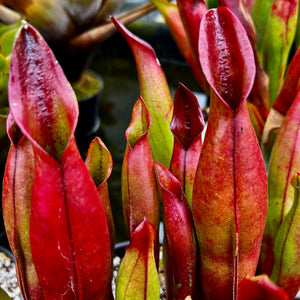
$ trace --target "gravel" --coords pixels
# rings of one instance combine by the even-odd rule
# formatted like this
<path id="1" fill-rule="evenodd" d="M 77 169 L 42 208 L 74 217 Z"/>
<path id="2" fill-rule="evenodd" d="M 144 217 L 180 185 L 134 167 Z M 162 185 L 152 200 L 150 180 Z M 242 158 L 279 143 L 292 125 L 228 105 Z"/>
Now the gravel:
<path id="1" fill-rule="evenodd" d="M 20 300 L 20 290 L 18 285 L 16 273 L 15 269 L 15 265 L 12 259 L 7 255 L 7 251 L 0 249 L 0 286 L 12 299 L 16 300 Z"/>

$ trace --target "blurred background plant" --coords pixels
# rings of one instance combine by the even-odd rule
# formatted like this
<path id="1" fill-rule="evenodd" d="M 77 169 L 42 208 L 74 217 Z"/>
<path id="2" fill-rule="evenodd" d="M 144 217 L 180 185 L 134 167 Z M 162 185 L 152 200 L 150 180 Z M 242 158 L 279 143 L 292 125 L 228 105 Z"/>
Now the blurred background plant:
<path id="1" fill-rule="evenodd" d="M 6 132 L 6 122 L 8 111 L 8 94 L 7 90 L 9 73 L 9 68 L 11 52 L 15 34 L 17 30 L 20 25 L 20 21 L 11 25 L 0 24 L 0 162 L 4 161 L 6 157 L 8 148 L 9 141 Z"/>
<path id="2" fill-rule="evenodd" d="M 0 18 L 3 23 L 10 24 L 17 22 L 22 18 L 35 27 L 40 32 L 54 52 L 56 57 L 62 66 L 67 77 L 72 82 L 78 80 L 88 65 L 94 52 L 102 41 L 108 38 L 116 30 L 109 20 L 109 15 L 113 13 L 117 13 L 122 5 L 124 4 L 124 0 L 103 0 L 71 1 L 67 0 L 61 1 L 52 1 L 48 0 L 44 1 L 39 0 L 31 1 L 19 1 L 3 0 L 0 9 Z M 126 24 L 153 10 L 153 6 L 148 4 L 129 11 L 118 17 L 121 21 Z"/>
<path id="3" fill-rule="evenodd" d="M 101 44 L 116 31 L 114 26 L 109 19 L 109 15 L 113 13 L 119 13 L 125 0 L 106 0 L 68 1 L 70 0 L 58 1 L 47 0 L 23 1 L 0 0 L 0 5 L 0 148 L 1 152 L 0 161 L 3 162 L 6 157 L 9 142 L 6 133 L 6 127 L 5 125 L 8 113 L 7 85 L 9 72 L 10 55 L 15 34 L 21 23 L 21 20 L 25 20 L 37 28 L 54 52 L 68 79 L 72 85 L 78 100 L 85 99 L 98 93 L 102 88 L 103 83 L 99 78 L 92 73 L 87 71 L 94 55 Z M 146 14 L 154 9 L 153 4 L 144 4 L 120 13 L 118 17 L 122 23 L 127 24 Z"/>

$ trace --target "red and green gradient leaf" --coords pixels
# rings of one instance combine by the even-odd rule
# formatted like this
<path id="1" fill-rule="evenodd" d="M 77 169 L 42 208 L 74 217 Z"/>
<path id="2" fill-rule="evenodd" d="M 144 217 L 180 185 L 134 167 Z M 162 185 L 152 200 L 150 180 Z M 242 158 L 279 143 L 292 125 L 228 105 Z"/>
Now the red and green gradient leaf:
<path id="1" fill-rule="evenodd" d="M 11 62 L 9 89 L 9 101 L 11 114 L 18 126 L 33 145 L 35 168 L 31 203 L 30 226 L 30 241 L 32 256 L 44 297 L 55 299 L 63 297 L 67 299 L 103 297 L 109 300 L 110 290 L 111 251 L 109 232 L 105 212 L 93 180 L 80 156 L 75 140 L 74 135 L 78 114 L 77 102 L 70 85 L 50 49 L 37 31 L 28 24 L 24 24 L 18 32 L 13 50 Z M 98 262 L 91 265 L 91 261 Z"/>
<path id="2" fill-rule="evenodd" d="M 8 154 L 3 183 L 2 205 L 3 209 L 3 215 L 7 237 L 12 251 L 14 255 L 19 285 L 24 299 L 44 299 L 41 290 L 35 268 L 33 262 L 31 252 L 29 231 L 30 208 L 32 192 L 34 169 L 34 155 L 32 146 L 28 139 L 23 135 L 13 121 L 9 116 L 7 124 L 8 132 L 11 142 L 11 146 Z"/>
<path id="3" fill-rule="evenodd" d="M 198 50 L 199 32 L 200 24 L 202 19 L 204 15 L 207 11 L 206 2 L 202 0 L 193 1 L 193 0 L 184 1 L 186 0 L 178 0 L 177 3 L 180 15 L 188 37 L 191 47 L 192 51 L 197 62 L 199 65 L 199 54 Z M 209 91 L 209 87 L 207 87 L 206 91 Z"/>
<path id="4" fill-rule="evenodd" d="M 112 17 L 112 20 L 117 28 L 126 39 L 133 53 L 135 60 L 138 74 L 141 98 L 143 98 L 150 113 L 152 122 L 149 132 L 149 140 L 153 157 L 154 160 L 163 163 L 167 168 L 169 165 L 172 153 L 173 141 L 173 136 L 170 130 L 170 125 L 173 109 L 173 104 L 166 78 L 156 56 L 154 51 L 151 46 L 131 33 L 125 26 Z"/>
<path id="5" fill-rule="evenodd" d="M 180 181 L 184 192 L 188 200 L 190 207 L 192 206 L 192 198 L 193 184 L 197 166 L 202 147 L 202 139 L 201 134 L 204 128 L 205 124 L 201 110 L 196 97 L 193 93 L 182 84 L 179 84 L 174 97 L 174 111 L 171 123 L 171 130 L 174 136 L 174 145 L 170 168 L 171 173 Z"/>
<path id="6" fill-rule="evenodd" d="M 134 299 L 155 300 L 160 299 L 160 288 L 157 270 L 156 267 L 154 255 L 154 242 L 156 238 L 156 230 L 145 218 L 137 227 L 134 233 L 130 244 L 126 250 L 125 256 L 122 260 L 116 281 L 116 300 Z"/>
<path id="7" fill-rule="evenodd" d="M 28 23 L 22 26 L 17 35 L 12 55 L 13 60 L 11 64 L 10 77 L 9 104 L 13 117 L 23 133 L 29 135 L 31 142 L 42 149 L 59 162 L 68 144 L 77 124 L 78 112 L 78 106 L 75 95 L 62 70 L 50 49 L 38 33 Z"/>
<path id="8" fill-rule="evenodd" d="M 126 131 L 127 144 L 122 169 L 122 180 L 121 178 L 123 207 L 128 230 L 130 238 L 131 238 L 136 228 L 143 220 L 146 216 L 148 222 L 152 224 L 157 232 L 159 228 L 159 201 L 156 184 L 156 180 L 152 157 L 148 137 L 148 133 L 150 125 L 150 114 L 141 96 L 136 102 L 133 108 L 132 117 L 129 126 Z M 158 239 L 156 242 L 156 252 L 158 249 Z"/>
<path id="9" fill-rule="evenodd" d="M 281 114 L 286 115 L 287 112 L 296 96 L 298 90 L 300 86 L 300 49 L 298 49 L 290 63 L 287 72 L 286 71 L 284 82 L 280 92 L 274 103 L 273 108 L 279 111 Z"/>
<path id="10" fill-rule="evenodd" d="M 164 209 L 164 223 L 167 242 L 167 250 L 168 256 L 167 260 L 168 264 L 172 264 L 172 275 L 167 279 L 173 281 L 171 285 L 174 289 L 172 298 L 169 294 L 168 298 L 185 300 L 188 295 L 196 299 L 196 293 L 198 284 L 196 281 L 196 251 L 193 222 L 190 208 L 179 181 L 168 169 L 159 163 L 155 163 L 156 170 L 158 175 L 158 179 L 161 189 L 162 198 Z"/>
<path id="11" fill-rule="evenodd" d="M 188 37 L 182 22 L 177 5 L 173 3 L 165 1 L 159 0 L 153 0 L 151 1 L 165 18 L 165 19 L 171 34 L 175 41 L 178 48 L 182 55 L 189 65 L 195 77 L 198 81 L 202 89 L 207 93 L 209 93 L 209 89 L 206 81 L 202 73 L 199 65 L 198 58 L 196 59 L 192 52 Z"/>
<path id="12" fill-rule="evenodd" d="M 263 48 L 263 65 L 269 77 L 270 106 L 272 106 L 282 87 L 288 61 L 290 50 L 294 40 L 297 25 L 298 9 L 298 0 L 274 0 L 272 5 Z"/>
<path id="13" fill-rule="evenodd" d="M 88 151 L 86 156 L 85 163 L 94 181 L 105 211 L 108 224 L 111 242 L 112 256 L 114 252 L 115 240 L 115 229 L 112 211 L 109 197 L 108 188 L 108 184 L 107 182 L 111 174 L 113 166 L 113 162 L 112 157 L 109 151 L 103 142 L 98 136 L 90 143 Z"/>
<path id="14" fill-rule="evenodd" d="M 276 138 L 270 157 L 268 175 L 268 191 L 269 197 L 268 214 L 262 247 L 260 261 L 259 272 L 271 275 L 274 265 L 274 244 L 278 229 L 291 207 L 294 199 L 294 191 L 292 186 L 290 183 L 294 174 L 298 172 L 300 168 L 300 147 L 299 135 L 300 125 L 300 90 L 299 90 L 284 120 Z"/>
<path id="15" fill-rule="evenodd" d="M 256 270 L 267 211 L 267 182 L 265 166 L 258 142 L 250 120 L 246 101 L 253 84 L 255 73 L 255 64 L 252 48 L 244 29 L 235 16 L 227 8 L 221 7 L 207 12 L 201 23 L 199 45 L 206 45 L 199 48 L 200 60 L 204 74 L 212 89 L 210 112 L 206 134 L 195 178 L 192 205 L 195 226 L 198 238 L 201 256 L 201 262 L 200 269 L 204 299 L 234 299 L 237 295 L 240 281 L 247 275 L 254 276 Z"/>
<path id="16" fill-rule="evenodd" d="M 285 116 L 287 112 L 295 98 L 298 90 L 300 86 L 300 80 L 299 76 L 300 72 L 300 49 L 298 49 L 290 63 L 287 71 L 285 77 L 283 85 L 278 96 L 275 101 L 273 106 L 271 109 L 264 128 L 262 142 L 265 147 L 270 148 L 273 146 L 271 137 L 278 133 L 278 131 L 281 126 Z"/>
<path id="17" fill-rule="evenodd" d="M 291 184 L 294 189 L 294 201 L 292 206 L 285 218 L 283 220 L 278 230 L 274 244 L 275 252 L 275 259 L 274 268 L 270 278 L 274 282 L 288 293 L 290 299 L 294 299 L 300 288 L 300 269 L 299 265 L 300 253 L 300 242 L 299 238 L 300 226 L 300 196 L 299 192 L 300 188 L 300 173 L 298 173 L 293 176 Z"/>

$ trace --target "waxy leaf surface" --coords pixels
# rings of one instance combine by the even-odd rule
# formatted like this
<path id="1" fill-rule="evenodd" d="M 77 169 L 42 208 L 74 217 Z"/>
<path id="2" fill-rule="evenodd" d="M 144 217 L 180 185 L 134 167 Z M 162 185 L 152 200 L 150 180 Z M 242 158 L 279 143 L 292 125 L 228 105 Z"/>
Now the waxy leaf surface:
<path id="1" fill-rule="evenodd" d="M 238 19 L 226 8 L 221 7 L 217 10 L 211 10 L 205 15 L 206 19 L 201 23 L 199 43 L 199 55 L 202 68 L 208 82 L 213 90 L 223 102 L 234 111 L 247 97 L 253 85 L 255 73 L 255 66 L 253 52 L 250 42 L 244 29 Z M 237 78 L 242 80 L 243 84 L 236 83 Z"/>
<path id="2" fill-rule="evenodd" d="M 109 232 L 105 212 L 95 185 L 78 151 L 74 136 L 78 113 L 77 102 L 73 92 L 53 54 L 43 39 L 35 29 L 28 24 L 24 24 L 17 35 L 12 55 L 9 88 L 9 102 L 12 115 L 18 126 L 33 145 L 35 165 L 30 218 L 30 241 L 32 256 L 44 297 L 48 299 L 57 299 L 63 297 L 67 299 L 89 299 L 98 298 L 109 299 L 110 293 L 110 279 L 111 257 Z M 91 264 L 92 260 L 97 263 Z"/>
<path id="3" fill-rule="evenodd" d="M 181 185 L 191 208 L 193 184 L 195 174 L 202 147 L 202 141 L 201 134 L 205 125 L 202 113 L 196 97 L 193 93 L 186 88 L 183 84 L 179 84 L 179 86 L 175 93 L 174 100 L 174 111 L 171 123 L 171 130 L 174 135 L 174 145 L 172 157 L 169 169 L 176 178 L 180 181 Z"/>
<path id="4" fill-rule="evenodd" d="M 13 117 L 23 133 L 28 133 L 31 137 L 31 142 L 43 149 L 56 160 L 60 161 L 63 153 L 76 127 L 78 115 L 78 106 L 74 93 L 65 77 L 63 72 L 52 52 L 40 35 L 28 23 L 22 26 L 17 35 L 12 55 L 9 88 L 9 104 Z"/>
<path id="5" fill-rule="evenodd" d="M 179 0 L 177 2 L 178 7 L 184 27 L 185 27 L 190 44 L 195 57 L 198 63 L 199 55 L 198 50 L 199 30 L 201 21 L 204 15 L 208 11 L 206 6 L 205 1 L 201 0 L 194 1 L 190 0 L 187 1 Z"/>
<path id="6" fill-rule="evenodd" d="M 194 220 L 200 248 L 201 258 L 200 269 L 204 299 L 236 299 L 239 283 L 247 274 L 254 275 L 256 270 L 267 210 L 267 178 L 263 159 L 254 130 L 250 121 L 246 100 L 252 87 L 255 74 L 255 65 L 252 49 L 245 30 L 233 14 L 227 8 L 222 7 L 208 11 L 201 21 L 199 44 L 199 52 L 202 69 L 212 89 L 210 111 L 207 130 L 195 178 L 192 205 Z"/>
<path id="7" fill-rule="evenodd" d="M 167 259 L 168 264 L 172 264 L 172 277 L 167 279 L 173 281 L 172 286 L 174 287 L 173 296 L 168 295 L 169 298 L 182 299 L 183 300 L 190 295 L 194 298 L 196 297 L 196 288 L 198 284 L 196 281 L 196 247 L 194 243 L 194 227 L 189 205 L 186 199 L 180 183 L 168 169 L 159 163 L 155 163 L 156 170 L 158 175 L 158 180 L 161 188 L 162 198 L 164 209 L 164 223 L 167 242 L 167 252 L 169 256 Z"/>
<path id="8" fill-rule="evenodd" d="M 153 226 L 145 219 L 137 227 L 132 237 L 131 244 L 127 247 L 126 252 L 119 269 L 116 281 L 116 300 L 134 299 L 155 300 L 160 299 L 160 289 L 158 276 L 154 256 L 154 241 L 156 238 L 156 232 Z"/>
<path id="9" fill-rule="evenodd" d="M 152 122 L 149 132 L 149 141 L 151 146 L 151 150 L 154 160 L 163 163 L 167 168 L 169 165 L 172 153 L 173 141 L 173 136 L 170 130 L 170 124 L 173 108 L 172 100 L 166 79 L 154 51 L 151 46 L 131 33 L 120 23 L 116 19 L 112 17 L 112 21 L 125 38 L 130 46 L 134 56 L 138 74 L 141 98 L 143 98 L 150 113 Z"/>
<path id="10" fill-rule="evenodd" d="M 261 119 L 263 123 L 266 119 L 268 115 L 269 109 L 269 105 L 268 78 L 265 72 L 262 68 L 260 63 L 256 49 L 256 32 L 252 20 L 248 11 L 247 10 L 243 1 L 239 0 L 230 1 L 226 0 L 219 0 L 219 4 L 226 7 L 232 11 L 236 15 L 246 31 L 254 52 L 256 68 L 256 74 L 254 83 L 251 91 L 248 97 L 248 101 L 252 103 L 256 107 L 249 106 L 250 113 L 251 119 L 258 136 L 262 136 L 262 131 L 260 127 Z M 252 110 L 256 110 L 260 113 L 258 115 Z"/>
<path id="11" fill-rule="evenodd" d="M 299 117 L 300 113 L 300 89 L 284 120 L 276 138 L 272 151 L 269 163 L 268 178 L 268 192 L 269 196 L 268 215 L 265 230 L 261 253 L 259 272 L 271 275 L 274 265 L 274 244 L 278 229 L 292 205 L 294 196 L 294 191 L 292 185 L 290 184 L 292 177 L 300 170 L 300 147 L 299 135 L 300 125 L 300 121 Z"/>

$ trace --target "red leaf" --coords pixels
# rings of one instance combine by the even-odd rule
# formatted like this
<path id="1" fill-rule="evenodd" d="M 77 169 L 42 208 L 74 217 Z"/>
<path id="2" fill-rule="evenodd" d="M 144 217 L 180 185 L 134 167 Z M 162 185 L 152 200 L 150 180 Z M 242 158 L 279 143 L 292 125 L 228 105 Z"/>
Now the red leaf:
<path id="1" fill-rule="evenodd" d="M 253 85 L 255 74 L 255 67 L 253 51 L 246 33 L 244 29 L 236 17 L 226 8 L 221 7 L 216 10 L 211 10 L 205 15 L 205 19 L 201 22 L 199 45 L 200 62 L 204 73 L 209 84 L 221 100 L 233 110 L 237 109 L 240 103 L 246 99 Z"/>
<path id="2" fill-rule="evenodd" d="M 148 133 L 150 125 L 150 116 L 146 106 L 141 97 L 139 98 L 133 107 L 132 118 L 126 133 L 127 144 L 122 169 L 122 198 L 126 221 L 130 238 L 131 238 L 136 228 L 145 218 L 153 225 L 157 232 L 159 228 L 159 202 L 156 184 L 156 180 L 148 137 Z M 156 254 L 158 254 L 158 238 L 156 244 Z"/>
<path id="3" fill-rule="evenodd" d="M 172 265 L 172 277 L 168 279 L 175 282 L 171 284 L 174 288 L 174 298 L 184 300 L 189 295 L 196 299 L 196 288 L 198 284 L 196 282 L 196 248 L 194 244 L 194 228 L 189 206 L 182 190 L 180 183 L 169 170 L 159 163 L 155 163 L 156 171 L 157 169 L 158 178 L 162 193 L 162 199 L 164 207 L 164 211 L 165 229 L 167 241 L 167 252 L 169 256 L 167 259 L 168 263 Z M 169 294 L 167 298 L 172 298 Z"/>
<path id="4" fill-rule="evenodd" d="M 268 81 L 268 77 L 262 68 L 259 62 L 258 56 L 256 50 L 256 31 L 249 12 L 247 10 L 244 3 L 240 0 L 229 1 L 227 0 L 220 0 L 218 4 L 224 6 L 232 11 L 239 20 L 243 26 L 246 31 L 251 44 L 254 51 L 256 67 L 256 74 L 254 84 L 247 100 L 255 105 L 258 110 L 260 116 L 256 118 L 254 113 L 254 124 L 259 121 L 260 117 L 264 122 L 268 116 L 269 108 L 269 104 Z M 261 137 L 262 132 L 257 126 L 257 132 Z"/>
<path id="5" fill-rule="evenodd" d="M 173 116 L 171 124 L 171 130 L 184 149 L 187 150 L 191 145 L 201 134 L 203 130 L 205 125 L 201 109 L 200 108 L 196 96 L 182 84 L 180 83 L 178 88 L 176 91 L 174 99 L 174 109 Z"/>
<path id="6" fill-rule="evenodd" d="M 53 300 L 63 294 L 71 299 L 75 297 L 92 298 L 96 296 L 108 297 L 110 286 L 111 259 L 109 231 L 104 210 L 93 181 L 80 156 L 73 138 L 63 155 L 61 165 L 43 151 L 35 151 L 35 176 L 31 206 L 30 227 L 30 238 L 33 258 L 44 294 Z"/>
<path id="7" fill-rule="evenodd" d="M 35 165 L 30 218 L 30 241 L 32 255 L 44 297 L 51 299 L 57 299 L 62 297 L 66 299 L 87 298 L 85 299 L 102 298 L 108 299 L 110 295 L 111 259 L 109 234 L 105 212 L 94 183 L 83 161 L 77 148 L 74 136 L 78 113 L 77 104 L 73 91 L 49 48 L 41 36 L 30 25 L 24 24 L 17 35 L 12 55 L 9 88 L 9 99 L 11 112 L 18 126 L 33 145 Z"/>
<path id="8" fill-rule="evenodd" d="M 293 58 L 289 65 L 287 72 L 285 76 L 284 82 L 280 92 L 274 103 L 273 108 L 279 111 L 281 114 L 286 115 L 287 112 L 291 104 L 295 98 L 297 93 L 297 91 L 300 86 L 300 76 L 299 78 L 300 70 L 300 48 L 299 48 Z"/>
<path id="9" fill-rule="evenodd" d="M 247 274 L 254 275 L 256 270 L 267 211 L 267 180 L 264 162 L 254 130 L 249 117 L 246 99 L 252 87 L 255 71 L 255 65 L 252 49 L 246 33 L 241 24 L 228 9 L 222 7 L 207 12 L 201 23 L 199 46 L 201 43 L 200 54 L 200 60 L 203 70 L 212 89 L 209 121 L 194 183 L 192 206 L 195 225 L 199 243 L 201 256 L 201 276 L 204 299 L 234 299 L 237 295 L 239 283 Z"/>
<path id="10" fill-rule="evenodd" d="M 16 268 L 19 283 L 22 294 L 25 299 L 44 299 L 41 290 L 35 268 L 33 262 L 31 252 L 29 233 L 29 228 L 30 206 L 32 192 L 34 163 L 33 157 L 34 157 L 32 145 L 26 137 L 22 136 L 18 128 L 9 115 L 7 125 L 9 136 L 12 142 L 7 158 L 3 184 L 2 204 L 3 208 L 3 216 L 7 235 L 10 246 L 15 258 Z"/>
<path id="11" fill-rule="evenodd" d="M 240 288 L 238 298 L 240 300 L 288 300 L 289 298 L 285 291 L 276 285 L 271 281 L 267 275 L 259 275 L 261 276 L 252 277 L 248 276 L 243 279 L 240 284 Z"/>
<path id="12" fill-rule="evenodd" d="M 75 95 L 62 70 L 55 58 L 52 52 L 38 32 L 28 24 L 24 24 L 20 29 L 17 34 L 12 54 L 9 85 L 9 106 L 14 119 L 24 134 L 29 135 L 32 143 L 37 144 L 53 157 L 59 160 L 69 141 L 71 136 L 74 132 L 77 123 L 78 113 L 78 104 L 76 100 Z"/>
<path id="13" fill-rule="evenodd" d="M 102 140 L 97 136 L 90 144 L 86 157 L 85 163 L 97 187 L 98 192 L 105 211 L 109 229 L 112 255 L 114 254 L 115 240 L 115 229 L 112 211 L 109 197 L 107 180 L 108 180 L 111 174 L 113 165 L 112 157 L 109 151 L 106 147 Z"/>
<path id="14" fill-rule="evenodd" d="M 189 65 L 195 77 L 198 81 L 202 89 L 207 93 L 209 93 L 209 87 L 203 75 L 199 64 L 198 57 L 193 54 L 192 51 L 187 34 L 183 25 L 182 20 L 179 13 L 178 7 L 176 4 L 162 0 L 150 0 L 157 8 L 161 12 L 165 19 L 173 38 L 175 41 L 178 48 L 182 55 Z"/>
<path id="15" fill-rule="evenodd" d="M 204 119 L 197 99 L 192 92 L 187 89 L 183 84 L 180 84 L 174 96 L 174 111 L 171 123 L 171 130 L 175 137 L 172 157 L 170 165 L 170 170 L 177 178 L 180 182 L 191 207 L 193 182 L 202 146 L 201 134 L 204 128 Z"/>
<path id="16" fill-rule="evenodd" d="M 204 15 L 208 11 L 204 0 L 195 0 L 197 1 L 191 0 L 178 0 L 177 3 L 182 21 L 186 30 L 190 43 L 193 52 L 196 60 L 198 62 L 199 55 L 198 51 L 199 31 L 201 21 Z"/>
<path id="17" fill-rule="evenodd" d="M 239 0 L 230 0 L 232 1 L 226 0 L 218 0 L 219 4 L 219 6 L 223 6 L 226 7 L 234 13 L 241 23 L 246 31 L 250 41 L 253 46 L 255 46 L 256 40 L 256 35 L 254 25 L 251 19 L 250 13 L 246 10 L 245 4 L 243 1 Z"/>

